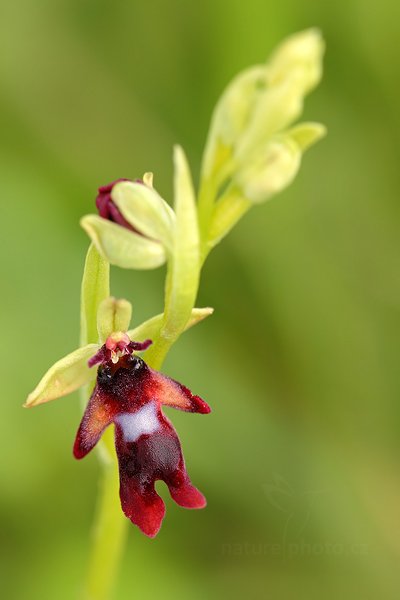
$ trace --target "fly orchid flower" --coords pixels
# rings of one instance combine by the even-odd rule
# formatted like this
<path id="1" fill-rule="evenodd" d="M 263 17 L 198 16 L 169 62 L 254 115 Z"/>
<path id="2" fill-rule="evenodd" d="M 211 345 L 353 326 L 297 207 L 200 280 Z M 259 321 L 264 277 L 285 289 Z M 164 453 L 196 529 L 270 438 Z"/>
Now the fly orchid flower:
<path id="1" fill-rule="evenodd" d="M 74 456 L 78 459 L 83 458 L 96 444 L 107 426 L 114 422 L 116 450 L 119 464 L 121 505 L 125 515 L 149 537 L 154 537 L 159 530 L 165 513 L 165 504 L 154 488 L 155 481 L 162 479 L 167 485 L 172 497 L 178 505 L 188 508 L 203 508 L 206 504 L 205 498 L 191 483 L 186 471 L 178 436 L 170 421 L 162 412 L 162 404 L 185 411 L 205 414 L 210 412 L 209 406 L 200 398 L 194 395 L 184 386 L 152 369 L 139 357 L 132 354 L 132 350 L 143 351 L 152 343 L 148 339 L 143 343 L 132 342 L 127 334 L 117 332 L 110 335 L 97 354 L 89 360 L 89 366 L 99 364 L 95 387 L 79 427 L 74 446 Z"/>
<path id="2" fill-rule="evenodd" d="M 154 537 L 159 530 L 165 513 L 164 503 L 154 489 L 155 481 L 161 479 L 166 483 L 173 499 L 180 505 L 187 508 L 203 508 L 206 503 L 204 496 L 192 485 L 186 471 L 178 436 L 170 421 L 162 412 L 162 404 L 185 411 L 205 414 L 210 412 L 209 406 L 200 398 L 194 395 L 184 386 L 148 366 L 136 353 L 146 350 L 152 342 L 146 335 L 157 335 L 162 323 L 163 315 L 158 315 L 132 330 L 109 333 L 111 324 L 128 328 L 132 307 L 128 301 L 108 298 L 101 303 L 98 313 L 98 326 L 99 338 L 105 340 L 104 344 L 89 344 L 78 349 L 57 362 L 44 376 L 34 391 L 29 395 L 25 407 L 31 407 L 64 396 L 93 381 L 93 367 L 97 367 L 96 382 L 78 430 L 73 450 L 74 456 L 78 459 L 82 458 L 96 445 L 106 428 L 113 423 L 115 427 L 115 442 L 120 474 L 120 496 L 123 513 L 149 537 Z M 212 313 L 212 309 L 193 309 L 187 328 L 199 322 Z M 131 341 L 135 337 L 144 341 Z"/>

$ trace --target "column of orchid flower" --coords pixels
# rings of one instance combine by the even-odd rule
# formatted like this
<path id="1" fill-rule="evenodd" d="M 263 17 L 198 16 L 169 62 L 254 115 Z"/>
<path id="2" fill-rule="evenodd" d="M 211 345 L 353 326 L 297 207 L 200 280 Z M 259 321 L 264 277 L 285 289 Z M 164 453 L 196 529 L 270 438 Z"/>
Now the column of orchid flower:
<path id="1" fill-rule="evenodd" d="M 176 433 L 161 411 L 163 403 L 190 412 L 207 413 L 210 409 L 206 403 L 183 386 L 158 372 L 169 350 L 183 332 L 212 313 L 211 308 L 195 308 L 202 265 L 210 252 L 253 205 L 267 200 L 290 184 L 299 169 L 303 152 L 325 134 L 324 126 L 316 123 L 291 124 L 301 115 L 305 95 L 319 83 L 322 70 L 323 41 L 318 31 L 313 29 L 291 36 L 278 48 L 267 63 L 249 68 L 235 78 L 222 95 L 214 111 L 204 154 L 197 202 L 189 167 L 183 150 L 178 146 L 174 149 L 174 201 L 172 209 L 153 187 L 152 174 L 146 173 L 141 181 L 120 180 L 100 189 L 96 204 L 100 214 L 86 215 L 80 222 L 91 239 L 84 270 L 81 301 L 81 347 L 56 363 L 46 374 L 28 398 L 26 406 L 34 406 L 67 394 L 83 386 L 82 395 L 85 405 L 93 389 L 75 441 L 74 454 L 80 459 L 91 450 L 110 423 L 115 423 L 116 458 L 112 431 L 105 431 L 99 450 L 102 467 L 102 481 L 94 531 L 93 547 L 84 596 L 96 600 L 108 598 L 120 559 L 128 521 L 124 519 L 116 501 L 119 486 L 122 507 L 125 515 L 151 538 L 158 532 L 164 513 L 164 504 L 154 490 L 154 479 L 164 478 L 175 501 L 186 508 L 202 508 L 206 500 L 188 479 Z M 109 265 L 131 269 L 153 269 L 167 263 L 164 312 L 130 330 L 131 306 L 127 300 L 116 300 L 110 296 Z M 148 444 L 157 444 L 157 451 L 176 458 L 169 468 L 151 462 Z M 136 353 L 146 349 L 152 340 L 144 360 Z"/>

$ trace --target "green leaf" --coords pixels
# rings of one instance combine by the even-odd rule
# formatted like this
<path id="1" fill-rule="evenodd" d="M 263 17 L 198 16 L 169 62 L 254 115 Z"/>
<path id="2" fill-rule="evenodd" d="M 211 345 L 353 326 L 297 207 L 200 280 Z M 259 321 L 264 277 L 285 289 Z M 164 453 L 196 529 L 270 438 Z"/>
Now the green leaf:
<path id="1" fill-rule="evenodd" d="M 90 381 L 93 377 L 93 370 L 90 370 L 87 364 L 89 359 L 99 350 L 99 344 L 89 344 L 74 351 L 58 361 L 51 367 L 43 377 L 33 392 L 28 397 L 24 407 L 32 407 L 64 396 L 76 390 Z"/>
<path id="2" fill-rule="evenodd" d="M 127 333 L 132 340 L 139 341 L 143 341 L 146 339 L 156 339 L 159 335 L 163 322 L 164 314 L 161 313 L 147 320 L 135 328 L 128 331 Z M 214 309 L 210 307 L 204 308 L 194 308 L 188 321 L 185 328 L 185 331 L 202 321 L 213 313 Z"/>
<path id="3" fill-rule="evenodd" d="M 165 251 L 161 243 L 150 240 L 123 227 L 100 217 L 96 215 L 87 215 L 81 219 L 81 225 L 87 233 L 102 256 L 112 264 L 122 268 L 141 269 L 152 269 L 160 266 L 166 261 L 166 256 Z"/>
<path id="4" fill-rule="evenodd" d="M 98 342 L 98 335 L 96 321 L 96 317 L 100 303 L 109 295 L 109 262 L 101 256 L 93 243 L 89 247 L 86 258 L 81 287 L 81 344 L 94 343 Z"/>
<path id="5" fill-rule="evenodd" d="M 111 333 L 120 331 L 127 332 L 130 323 L 132 312 L 132 306 L 130 302 L 124 299 L 117 299 L 113 297 L 108 297 L 100 304 L 97 316 L 97 326 L 100 342 L 103 344 Z"/>
<path id="6" fill-rule="evenodd" d="M 123 181 L 116 184 L 112 190 L 112 198 L 125 219 L 136 229 L 144 235 L 154 240 L 162 242 L 165 247 L 170 250 L 172 245 L 175 216 L 172 210 L 156 191 L 151 187 L 142 183 L 126 181 Z"/>

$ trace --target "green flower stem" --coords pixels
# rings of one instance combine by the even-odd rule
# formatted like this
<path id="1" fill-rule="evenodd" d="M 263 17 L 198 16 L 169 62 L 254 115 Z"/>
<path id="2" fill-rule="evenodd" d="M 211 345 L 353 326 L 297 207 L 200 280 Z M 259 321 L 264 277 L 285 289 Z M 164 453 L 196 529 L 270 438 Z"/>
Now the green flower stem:
<path id="1" fill-rule="evenodd" d="M 97 507 L 92 535 L 92 548 L 82 599 L 87 600 L 107 600 L 112 592 L 116 580 L 125 542 L 127 537 L 128 521 L 123 514 L 118 501 L 119 489 L 119 477 L 117 460 L 113 446 L 113 428 L 108 428 L 103 437 L 103 444 L 107 446 L 109 459 L 101 461 L 102 470 Z"/>
<path id="2" fill-rule="evenodd" d="M 213 205 L 213 210 L 207 230 L 203 240 L 201 260 L 203 264 L 211 250 L 223 239 L 247 212 L 251 208 L 252 204 L 244 197 L 242 191 L 235 186 L 230 186 L 219 200 Z"/>
<path id="3" fill-rule="evenodd" d="M 213 178 L 209 178 L 203 181 L 199 192 L 198 211 L 198 218 L 201 242 L 202 247 L 207 243 L 207 238 L 213 212 L 215 199 L 217 194 L 217 190 L 215 185 L 215 181 Z M 201 247 L 201 253 L 203 251 Z"/>

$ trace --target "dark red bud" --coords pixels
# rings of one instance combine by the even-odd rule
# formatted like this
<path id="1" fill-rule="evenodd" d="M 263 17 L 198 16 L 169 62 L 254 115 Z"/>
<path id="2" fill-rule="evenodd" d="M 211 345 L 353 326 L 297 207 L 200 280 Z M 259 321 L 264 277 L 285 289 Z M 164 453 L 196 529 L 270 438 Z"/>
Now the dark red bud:
<path id="1" fill-rule="evenodd" d="M 131 181 L 125 178 L 120 178 L 107 185 L 98 188 L 98 194 L 96 198 L 96 206 L 100 216 L 130 230 L 140 234 L 123 216 L 113 201 L 111 196 L 111 192 L 115 184 L 116 184 L 122 181 Z M 143 182 L 140 180 L 136 180 L 136 182 Z"/>

